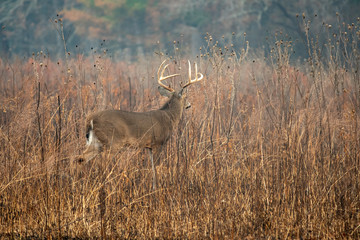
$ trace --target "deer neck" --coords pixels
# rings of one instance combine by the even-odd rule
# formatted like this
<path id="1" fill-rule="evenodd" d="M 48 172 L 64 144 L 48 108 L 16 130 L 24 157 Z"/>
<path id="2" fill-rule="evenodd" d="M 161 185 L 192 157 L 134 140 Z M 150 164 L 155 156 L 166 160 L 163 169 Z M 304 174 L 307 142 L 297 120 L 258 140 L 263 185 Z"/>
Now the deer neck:
<path id="1" fill-rule="evenodd" d="M 181 105 L 181 101 L 173 96 L 168 102 L 164 104 L 164 106 L 159 110 L 161 110 L 167 113 L 171 120 L 173 122 L 177 125 L 180 120 L 181 116 L 182 116 L 183 108 Z"/>

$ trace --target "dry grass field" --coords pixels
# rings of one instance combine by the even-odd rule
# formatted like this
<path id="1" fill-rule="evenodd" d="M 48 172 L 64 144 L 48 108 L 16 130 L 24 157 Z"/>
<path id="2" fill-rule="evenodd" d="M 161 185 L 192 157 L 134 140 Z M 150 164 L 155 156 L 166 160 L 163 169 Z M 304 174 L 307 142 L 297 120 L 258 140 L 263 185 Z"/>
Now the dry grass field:
<path id="1" fill-rule="evenodd" d="M 156 192 L 152 188 L 151 165 L 145 150 L 125 148 L 116 155 L 104 154 L 89 162 L 79 164 L 73 160 L 85 148 L 85 133 L 84 124 L 86 115 L 96 110 L 113 108 L 134 111 L 145 111 L 159 108 L 166 99 L 157 93 L 156 71 L 163 59 L 171 58 L 171 71 L 184 74 L 171 81 L 173 87 L 186 80 L 187 56 L 175 42 L 173 52 L 168 55 L 158 52 L 151 57 L 142 58 L 133 63 L 114 61 L 102 50 L 89 57 L 69 55 L 66 61 L 51 60 L 44 52 L 35 53 L 30 60 L 19 59 L 9 62 L 2 60 L 0 66 L 0 238 L 22 239 L 45 238 L 173 239 L 360 239 L 360 71 L 359 24 L 341 26 L 336 35 L 329 34 L 329 41 L 322 47 L 309 35 L 305 43 L 310 57 L 302 61 L 291 61 L 292 42 L 278 32 L 271 51 L 264 54 L 251 54 L 244 39 L 244 49 L 233 49 L 230 41 L 213 39 L 210 35 L 206 36 L 208 43 L 192 61 L 197 61 L 205 80 L 188 88 L 188 94 L 192 107 L 185 111 L 178 129 L 164 147 L 155 151 L 158 186 Z"/>

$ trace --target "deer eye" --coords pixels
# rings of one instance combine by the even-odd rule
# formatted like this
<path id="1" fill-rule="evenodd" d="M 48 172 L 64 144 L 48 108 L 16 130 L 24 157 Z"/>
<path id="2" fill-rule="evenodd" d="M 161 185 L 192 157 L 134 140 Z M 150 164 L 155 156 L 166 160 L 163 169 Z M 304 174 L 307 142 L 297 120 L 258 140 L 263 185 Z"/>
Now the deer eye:
<path id="1" fill-rule="evenodd" d="M 86 139 L 89 139 L 89 132 L 87 132 L 86 135 Z"/>

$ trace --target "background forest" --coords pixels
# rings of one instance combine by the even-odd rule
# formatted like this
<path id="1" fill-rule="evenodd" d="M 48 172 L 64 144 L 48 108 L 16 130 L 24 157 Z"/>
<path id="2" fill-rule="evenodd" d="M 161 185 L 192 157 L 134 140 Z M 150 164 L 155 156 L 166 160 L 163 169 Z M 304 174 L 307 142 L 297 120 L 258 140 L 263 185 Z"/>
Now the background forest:
<path id="1" fill-rule="evenodd" d="M 301 57 L 306 57 L 304 51 L 305 32 L 295 15 L 304 13 L 308 16 L 316 16 L 320 21 L 312 25 L 313 34 L 323 36 L 321 28 L 322 23 L 335 24 L 337 20 L 333 15 L 338 11 L 342 16 L 344 22 L 351 22 L 356 17 L 360 8 L 360 0 L 321 0 L 317 1 L 309 0 L 298 1 L 292 0 L 287 1 L 271 0 L 199 0 L 195 1 L 189 0 L 168 1 L 164 0 L 77 0 L 73 1 L 65 0 L 2 0 L 0 4 L 1 48 L 4 57 L 16 55 L 28 57 L 34 52 L 43 51 L 53 56 L 63 56 L 63 39 L 58 36 L 56 27 L 51 23 L 60 16 L 63 20 L 64 36 L 69 53 L 89 54 L 92 48 L 98 48 L 106 39 L 106 47 L 114 57 L 122 59 L 153 53 L 155 49 L 172 49 L 172 41 L 180 41 L 182 45 L 182 50 L 195 55 L 200 47 L 205 44 L 205 36 L 207 32 L 216 38 L 224 36 L 228 39 L 240 39 L 245 32 L 252 48 L 267 48 L 276 31 L 282 31 L 293 39 L 298 41 L 294 48 Z M 235 46 L 240 47 L 238 41 L 232 41 Z"/>

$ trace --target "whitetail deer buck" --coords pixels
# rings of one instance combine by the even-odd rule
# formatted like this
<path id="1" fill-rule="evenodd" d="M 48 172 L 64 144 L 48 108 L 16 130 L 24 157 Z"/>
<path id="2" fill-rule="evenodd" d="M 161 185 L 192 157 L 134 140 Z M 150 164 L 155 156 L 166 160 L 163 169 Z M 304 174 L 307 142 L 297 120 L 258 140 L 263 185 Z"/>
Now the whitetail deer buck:
<path id="1" fill-rule="evenodd" d="M 184 89 L 190 85 L 203 79 L 203 75 L 197 71 L 197 65 L 195 62 L 195 78 L 191 80 L 191 65 L 189 60 L 189 80 L 178 92 L 162 83 L 165 80 L 181 74 L 174 74 L 164 77 L 163 75 L 169 64 L 165 65 L 166 59 L 160 66 L 157 73 L 158 77 L 159 90 L 166 90 L 166 94 L 170 99 L 160 109 L 146 112 L 130 112 L 119 110 L 105 110 L 89 115 L 86 120 L 86 141 L 87 148 L 77 160 L 80 162 L 84 161 L 88 161 L 94 158 L 106 148 L 114 151 L 125 146 L 133 146 L 148 149 L 152 166 L 153 176 L 153 188 L 156 189 L 156 175 L 153 158 L 152 148 L 158 146 L 163 146 L 169 138 L 178 125 L 185 107 L 185 96 Z"/>

